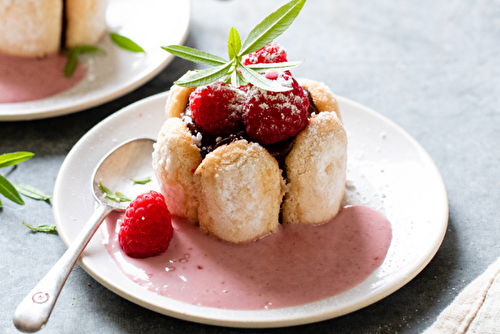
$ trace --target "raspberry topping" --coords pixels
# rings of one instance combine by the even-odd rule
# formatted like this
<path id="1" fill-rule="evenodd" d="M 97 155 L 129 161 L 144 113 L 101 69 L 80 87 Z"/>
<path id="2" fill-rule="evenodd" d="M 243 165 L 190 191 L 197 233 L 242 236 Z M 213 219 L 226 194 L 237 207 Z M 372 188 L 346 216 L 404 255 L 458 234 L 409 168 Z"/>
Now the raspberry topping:
<path id="1" fill-rule="evenodd" d="M 200 86 L 190 95 L 189 99 L 193 120 L 200 128 L 209 133 L 216 135 L 227 135 L 240 129 L 241 125 L 241 114 L 242 104 L 245 99 L 245 93 L 221 81 L 217 81 L 206 86 Z"/>
<path id="2" fill-rule="evenodd" d="M 171 216 L 164 199 L 163 195 L 154 191 L 140 195 L 130 203 L 126 211 L 125 217 L 120 229 L 118 237 L 120 245 L 125 253 L 130 256 L 136 258 L 143 258 L 157 255 L 165 251 L 169 244 L 173 234 L 173 228 L 171 222 Z"/>
<path id="3" fill-rule="evenodd" d="M 272 70 L 265 75 L 268 79 L 275 80 L 282 85 L 293 88 L 290 91 L 280 92 L 265 91 L 255 86 L 250 87 L 246 100 L 243 106 L 243 111 L 242 115 L 246 131 L 249 137 L 262 144 L 266 145 L 282 141 L 294 136 L 305 127 L 308 121 L 308 112 L 309 102 L 303 88 L 299 85 L 295 79 L 285 73 Z"/>
<path id="4" fill-rule="evenodd" d="M 275 42 L 271 42 L 262 48 L 257 51 L 244 56 L 241 62 L 245 65 L 265 63 L 272 63 L 287 62 L 287 55 L 285 49 Z"/>

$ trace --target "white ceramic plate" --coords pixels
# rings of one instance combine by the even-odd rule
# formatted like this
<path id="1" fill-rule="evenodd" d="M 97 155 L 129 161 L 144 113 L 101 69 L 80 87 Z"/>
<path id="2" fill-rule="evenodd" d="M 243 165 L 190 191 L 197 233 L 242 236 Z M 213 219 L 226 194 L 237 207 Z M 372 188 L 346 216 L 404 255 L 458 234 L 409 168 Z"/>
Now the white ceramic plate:
<path id="1" fill-rule="evenodd" d="M 275 327 L 308 323 L 336 317 L 352 312 L 375 302 L 394 292 L 415 277 L 427 264 L 439 248 L 446 230 L 448 218 L 448 205 L 446 191 L 438 170 L 424 149 L 402 129 L 389 120 L 366 107 L 344 98 L 339 97 L 339 103 L 349 138 L 348 165 L 348 177 L 345 199 L 346 203 L 369 205 L 386 214 L 393 226 L 393 239 L 384 263 L 363 282 L 352 289 L 336 296 L 304 305 L 273 310 L 251 311 L 236 311 L 196 306 L 176 301 L 146 290 L 125 276 L 107 253 L 100 238 L 96 237 L 90 242 L 79 263 L 92 277 L 117 294 L 137 304 L 160 313 L 183 319 L 202 323 L 238 327 Z M 164 106 L 168 93 L 162 93 L 133 104 L 112 115 L 93 128 L 75 145 L 64 162 L 57 179 L 54 194 L 54 213 L 59 234 L 67 246 L 73 241 L 83 225 L 91 215 L 95 205 L 91 190 L 91 176 L 96 165 L 105 154 L 119 144 L 135 137 L 146 137 L 155 138 L 164 120 Z"/>
<path id="2" fill-rule="evenodd" d="M 82 58 L 83 63 L 89 68 L 86 77 L 74 87 L 67 91 L 47 98 L 29 102 L 0 104 L 0 121 L 38 119 L 62 115 L 86 109 L 109 101 L 125 94 L 145 83 L 161 71 L 174 57 L 159 47 L 172 44 L 182 44 L 187 36 L 190 13 L 190 1 L 166 0 L 161 1 L 151 0 L 110 0 L 106 18 L 109 31 L 117 32 L 130 38 L 144 48 L 146 54 L 136 54 L 121 49 L 111 42 L 108 33 L 103 37 L 98 46 L 106 51 L 106 56 L 90 55 Z"/>

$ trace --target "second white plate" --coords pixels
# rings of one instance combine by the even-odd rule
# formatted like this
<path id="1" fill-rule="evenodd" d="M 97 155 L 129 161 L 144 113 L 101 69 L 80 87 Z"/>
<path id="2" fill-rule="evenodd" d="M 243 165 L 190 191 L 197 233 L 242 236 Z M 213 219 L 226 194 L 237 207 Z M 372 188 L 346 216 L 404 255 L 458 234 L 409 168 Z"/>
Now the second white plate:
<path id="1" fill-rule="evenodd" d="M 107 12 L 106 19 L 109 31 L 114 31 L 130 38 L 143 47 L 147 54 L 136 54 L 121 49 L 111 42 L 108 34 L 104 35 L 98 46 L 106 51 L 106 56 L 91 55 L 84 57 L 83 62 L 88 69 L 86 77 L 74 87 L 62 93 L 46 98 L 28 102 L 0 104 L 0 121 L 39 119 L 62 115 L 83 110 L 104 103 L 121 96 L 140 86 L 155 76 L 172 60 L 173 56 L 160 48 L 172 44 L 182 44 L 187 36 L 190 14 L 190 1 L 165 0 L 161 1 L 151 0 L 110 0 Z"/>
<path id="2" fill-rule="evenodd" d="M 448 205 L 446 191 L 440 174 L 432 160 L 422 147 L 402 129 L 391 121 L 364 106 L 339 96 L 339 103 L 349 140 L 348 159 L 348 180 L 346 186 L 345 201 L 352 204 L 366 204 L 384 213 L 392 223 L 393 239 L 386 258 L 381 266 L 361 284 L 341 294 L 319 301 L 298 306 L 271 310 L 247 311 L 228 310 L 191 305 L 161 296 L 145 289 L 127 278 L 113 261 L 103 246 L 101 239 L 96 236 L 88 245 L 80 261 L 81 266 L 94 278 L 113 292 L 139 305 L 163 314 L 187 320 L 209 324 L 238 327 L 275 327 L 310 323 L 344 315 L 376 302 L 400 288 L 417 275 L 430 261 L 438 249 L 444 237 L 448 220 Z M 155 138 L 164 120 L 164 106 L 168 93 L 162 93 L 133 104 L 112 115 L 93 128 L 72 149 L 62 166 L 56 182 L 53 201 L 55 218 L 59 234 L 66 245 L 70 245 L 92 213 L 95 205 L 90 186 L 92 173 L 96 165 L 105 154 L 119 144 L 135 137 L 146 137 Z"/>

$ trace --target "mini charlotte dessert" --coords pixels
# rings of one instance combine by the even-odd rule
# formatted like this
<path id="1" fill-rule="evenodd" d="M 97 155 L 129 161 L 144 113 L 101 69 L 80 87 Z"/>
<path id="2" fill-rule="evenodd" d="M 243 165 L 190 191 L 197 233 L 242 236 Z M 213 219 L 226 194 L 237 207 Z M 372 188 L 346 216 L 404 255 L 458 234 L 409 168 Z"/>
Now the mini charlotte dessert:
<path id="1" fill-rule="evenodd" d="M 29 1 L 6 1 L 0 2 L 0 52 L 13 56 L 26 57 L 41 57 L 59 52 L 64 47 L 70 48 L 80 45 L 96 44 L 106 30 L 105 14 L 108 0 L 31 0 Z"/>
<path id="2" fill-rule="evenodd" d="M 171 214 L 198 223 L 205 232 L 228 242 L 237 243 L 254 240 L 277 230 L 281 219 L 283 224 L 320 224 L 331 220 L 339 211 L 345 185 L 347 154 L 347 137 L 341 119 L 337 103 L 331 91 L 325 84 L 307 79 L 294 79 L 289 70 L 297 66 L 299 62 L 287 62 L 285 50 L 275 43 L 269 43 L 246 55 L 246 40 L 241 49 L 233 52 L 232 67 L 219 63 L 222 75 L 205 80 L 206 74 L 211 75 L 216 69 L 188 73 L 172 86 L 166 106 L 167 119 L 160 131 L 153 155 L 153 167 Z M 228 45 L 241 45 L 236 30 L 232 28 Z M 177 46 L 164 48 L 170 52 L 182 57 L 178 50 L 185 52 L 191 48 Z"/>

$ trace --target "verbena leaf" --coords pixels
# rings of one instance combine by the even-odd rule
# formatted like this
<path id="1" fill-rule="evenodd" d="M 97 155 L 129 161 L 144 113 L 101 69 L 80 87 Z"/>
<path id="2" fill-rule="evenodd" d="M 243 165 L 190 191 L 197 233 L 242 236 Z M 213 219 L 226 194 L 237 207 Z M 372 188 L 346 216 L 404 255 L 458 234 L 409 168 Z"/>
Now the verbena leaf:
<path id="1" fill-rule="evenodd" d="M 235 70 L 231 75 L 231 84 L 235 87 L 240 87 L 241 85 L 240 79 L 239 72 Z"/>
<path id="2" fill-rule="evenodd" d="M 174 55 L 187 60 L 197 63 L 206 65 L 210 65 L 214 66 L 223 65 L 227 63 L 227 61 L 220 57 L 206 52 L 197 50 L 189 47 L 178 45 L 172 45 L 166 46 L 161 48 Z"/>
<path id="3" fill-rule="evenodd" d="M 19 193 L 36 200 L 41 200 L 50 203 L 49 200 L 53 197 L 51 196 L 46 195 L 38 189 L 29 185 L 23 184 L 18 184 L 16 187 Z"/>
<path id="4" fill-rule="evenodd" d="M 96 46 L 90 45 L 81 45 L 68 49 L 66 53 L 67 61 L 65 65 L 64 72 L 65 77 L 69 78 L 73 75 L 77 67 L 78 63 L 78 55 L 82 54 L 93 53 L 100 53 L 105 54 L 104 50 Z"/>
<path id="5" fill-rule="evenodd" d="M 113 201 L 117 201 L 117 197 L 113 194 L 105 194 L 105 197 Z"/>
<path id="6" fill-rule="evenodd" d="M 25 204 L 19 193 L 13 185 L 4 177 L 0 175 L 0 193 L 8 199 L 19 205 L 23 205 Z"/>
<path id="7" fill-rule="evenodd" d="M 114 201 L 124 202 L 128 202 L 132 201 L 132 199 L 122 193 L 118 192 L 113 193 L 110 189 L 103 185 L 100 180 L 99 185 L 99 186 L 101 190 L 105 196 L 107 198 Z"/>
<path id="8" fill-rule="evenodd" d="M 116 198 L 121 202 L 131 202 L 132 200 L 133 199 L 127 196 L 122 193 L 118 192 L 115 192 Z"/>
<path id="9" fill-rule="evenodd" d="M 69 52 L 74 52 L 78 54 L 96 53 L 100 53 L 105 54 L 106 52 L 102 49 L 96 46 L 92 45 L 81 45 L 79 46 L 73 47 L 69 49 Z"/>
<path id="10" fill-rule="evenodd" d="M 23 222 L 23 226 L 24 225 L 34 232 L 40 232 L 53 234 L 57 234 L 57 230 L 55 225 L 43 224 L 35 227 Z"/>
<path id="11" fill-rule="evenodd" d="M 251 31 L 245 40 L 241 49 L 238 55 L 240 56 L 246 54 L 256 51 L 263 47 L 280 35 L 289 27 L 301 10 L 306 0 L 293 0 L 283 6 L 268 16 Z"/>
<path id="12" fill-rule="evenodd" d="M 229 62 L 224 65 L 214 67 L 204 70 L 202 70 L 188 77 L 182 78 L 174 83 L 177 85 L 185 87 L 195 87 L 209 84 L 227 75 L 228 73 L 228 69 L 232 66 L 233 62 Z"/>
<path id="13" fill-rule="evenodd" d="M 117 33 L 111 31 L 110 36 L 112 41 L 118 46 L 130 52 L 145 53 L 144 49 L 140 46 L 130 39 Z"/>
<path id="14" fill-rule="evenodd" d="M 303 61 L 295 61 L 293 62 L 271 63 L 267 63 L 255 64 L 245 65 L 249 68 L 257 72 L 259 72 L 266 71 L 271 69 L 283 71 L 286 71 L 297 67 L 303 63 Z"/>
<path id="15" fill-rule="evenodd" d="M 228 49 L 229 59 L 231 60 L 238 56 L 238 54 L 241 48 L 241 40 L 239 34 L 236 29 L 232 27 L 229 34 L 228 41 Z"/>
<path id="16" fill-rule="evenodd" d="M 243 76 L 246 80 L 256 86 L 265 90 L 277 92 L 281 92 L 288 91 L 292 89 L 291 87 L 286 87 L 281 85 L 275 81 L 270 80 L 266 78 L 262 75 L 249 68 L 242 64 L 240 64 L 240 68 Z"/>
<path id="17" fill-rule="evenodd" d="M 70 78 L 74 73 L 77 67 L 78 63 L 78 53 L 73 51 L 69 51 L 66 56 L 67 57 L 67 61 L 65 65 L 64 71 L 64 75 L 66 78 Z"/>
<path id="18" fill-rule="evenodd" d="M 105 196 L 109 199 L 114 200 L 116 200 L 116 198 L 114 194 L 113 194 L 111 190 L 103 185 L 102 185 L 101 181 L 99 181 L 99 185 L 100 189 Z"/>
<path id="19" fill-rule="evenodd" d="M 34 156 L 34 153 L 28 152 L 16 152 L 12 153 L 8 153 L 0 155 L 0 168 L 9 167 L 7 166 L 17 165 L 17 164 L 27 160 Z"/>
<path id="20" fill-rule="evenodd" d="M 148 183 L 152 181 L 151 177 L 149 176 L 147 177 L 146 177 L 139 179 L 132 179 L 131 181 L 135 184 L 139 184 L 143 185 Z"/>

